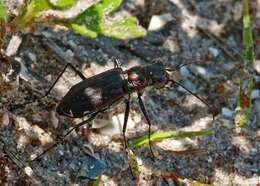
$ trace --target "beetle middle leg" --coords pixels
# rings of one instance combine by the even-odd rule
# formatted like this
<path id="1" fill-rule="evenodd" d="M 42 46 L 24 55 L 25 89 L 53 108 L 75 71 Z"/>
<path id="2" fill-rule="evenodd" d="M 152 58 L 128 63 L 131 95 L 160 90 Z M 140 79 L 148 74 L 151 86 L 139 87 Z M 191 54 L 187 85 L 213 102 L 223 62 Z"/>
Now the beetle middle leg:
<path id="1" fill-rule="evenodd" d="M 142 93 L 140 92 L 138 92 L 138 99 L 140 107 L 146 119 L 149 126 L 148 131 L 148 135 L 149 147 L 152 155 L 154 158 L 154 154 L 152 150 L 152 147 L 150 139 L 151 133 L 151 123 L 149 118 L 144 104 L 141 97 L 142 95 Z"/>

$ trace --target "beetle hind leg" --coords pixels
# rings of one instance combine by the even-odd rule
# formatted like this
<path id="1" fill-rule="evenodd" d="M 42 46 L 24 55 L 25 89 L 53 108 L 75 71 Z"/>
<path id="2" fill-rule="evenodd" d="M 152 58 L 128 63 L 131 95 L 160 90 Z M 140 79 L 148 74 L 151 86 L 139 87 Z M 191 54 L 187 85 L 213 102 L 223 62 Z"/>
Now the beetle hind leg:
<path id="1" fill-rule="evenodd" d="M 86 125 L 84 124 L 89 123 L 95 119 L 95 118 L 98 114 L 99 113 L 103 111 L 103 110 L 99 111 L 98 111 L 92 114 L 88 119 L 83 121 L 72 128 L 63 136 L 57 141 L 50 146 L 34 159 L 29 162 L 32 163 L 38 160 L 45 154 L 52 149 L 63 142 L 68 135 L 73 131 L 81 126 Z"/>
<path id="2" fill-rule="evenodd" d="M 59 80 L 60 78 L 66 70 L 68 67 L 68 66 L 79 76 L 80 76 L 81 79 L 84 80 L 86 79 L 86 77 L 70 63 L 67 63 L 66 65 L 60 73 L 55 81 L 44 95 L 38 98 L 36 99 L 38 100 L 33 100 L 23 103 L 13 105 L 9 105 L 8 110 L 11 111 L 22 107 L 28 104 L 34 103 L 36 101 L 44 98 L 48 96 L 51 91 Z"/>

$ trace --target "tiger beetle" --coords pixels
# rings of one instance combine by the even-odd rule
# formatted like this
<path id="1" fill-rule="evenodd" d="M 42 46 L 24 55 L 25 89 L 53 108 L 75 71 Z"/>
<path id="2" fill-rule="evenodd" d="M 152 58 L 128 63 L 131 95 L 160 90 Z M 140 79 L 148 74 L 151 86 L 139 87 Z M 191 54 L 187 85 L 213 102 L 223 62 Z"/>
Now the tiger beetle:
<path id="1" fill-rule="evenodd" d="M 126 95 L 125 104 L 125 113 L 123 127 L 123 135 L 125 150 L 128 146 L 125 134 L 130 110 L 130 101 L 132 92 L 137 92 L 138 100 L 140 107 L 149 126 L 148 131 L 149 146 L 152 156 L 154 157 L 150 142 L 151 124 L 150 120 L 142 99 L 143 90 L 149 86 L 154 86 L 158 88 L 162 88 L 170 82 L 183 88 L 201 101 L 210 108 L 207 102 L 186 88 L 178 82 L 170 78 L 170 73 L 181 68 L 183 65 L 175 69 L 165 68 L 159 58 L 152 61 L 152 63 L 144 66 L 136 66 L 124 71 L 121 67 L 119 60 L 115 59 L 114 68 L 88 78 L 87 78 L 70 63 L 66 64 L 63 70 L 44 96 L 37 99 L 41 99 L 47 96 L 58 81 L 69 65 L 75 73 L 79 75 L 82 81 L 72 87 L 62 99 L 56 109 L 57 113 L 71 118 L 80 118 L 84 116 L 91 115 L 87 120 L 81 122 L 72 128 L 58 141 L 48 148 L 38 156 L 31 161 L 32 162 L 39 159 L 51 149 L 59 144 L 74 130 L 87 123 L 90 123 L 100 113 L 106 110 L 109 106 L 118 104 L 120 100 L 124 99 Z M 33 102 L 34 101 L 10 106 L 11 110 Z"/>

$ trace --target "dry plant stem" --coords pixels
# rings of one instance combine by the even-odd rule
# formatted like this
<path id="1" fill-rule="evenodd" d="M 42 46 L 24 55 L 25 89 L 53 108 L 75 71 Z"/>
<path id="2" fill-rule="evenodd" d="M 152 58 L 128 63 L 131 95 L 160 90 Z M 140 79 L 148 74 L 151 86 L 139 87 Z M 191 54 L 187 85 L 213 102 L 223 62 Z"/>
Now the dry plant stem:
<path id="1" fill-rule="evenodd" d="M 47 37 L 42 33 L 41 36 L 46 39 L 43 39 L 43 40 L 45 44 L 48 48 L 52 54 L 52 56 L 56 58 L 56 60 L 62 64 L 63 65 L 65 65 L 71 62 L 66 55 L 65 51 L 60 47 L 51 39 Z"/>
<path id="2" fill-rule="evenodd" d="M 18 169 L 23 169 L 21 168 L 25 167 L 25 165 L 23 161 L 22 161 L 18 158 L 7 148 L 6 143 L 3 148 L 4 151 L 8 156 L 17 166 L 18 167 L 20 168 Z"/>

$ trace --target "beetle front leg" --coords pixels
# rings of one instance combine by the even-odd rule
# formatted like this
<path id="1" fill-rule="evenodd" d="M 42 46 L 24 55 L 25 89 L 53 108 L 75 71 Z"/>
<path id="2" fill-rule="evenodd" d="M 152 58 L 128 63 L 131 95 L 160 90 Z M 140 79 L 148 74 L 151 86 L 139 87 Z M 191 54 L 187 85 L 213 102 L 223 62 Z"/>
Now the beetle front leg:
<path id="1" fill-rule="evenodd" d="M 121 68 L 121 64 L 119 60 L 120 59 L 115 58 L 117 59 L 114 59 L 114 68 Z"/>
<path id="2" fill-rule="evenodd" d="M 138 98 L 139 104 L 144 115 L 146 119 L 149 126 L 148 132 L 149 146 L 152 156 L 154 157 L 153 151 L 152 150 L 150 138 L 151 134 L 151 123 L 146 110 L 143 102 L 141 96 L 142 96 L 141 92 L 138 92 Z"/>

